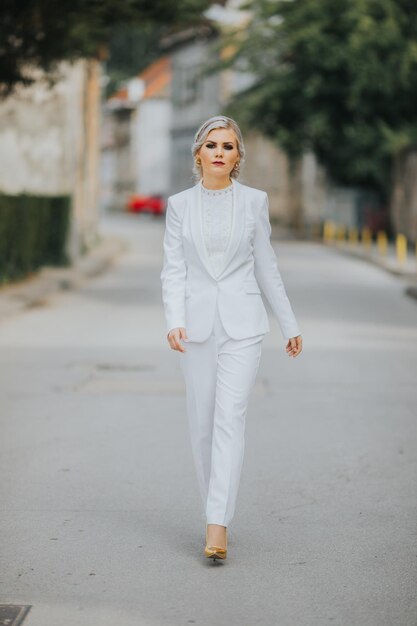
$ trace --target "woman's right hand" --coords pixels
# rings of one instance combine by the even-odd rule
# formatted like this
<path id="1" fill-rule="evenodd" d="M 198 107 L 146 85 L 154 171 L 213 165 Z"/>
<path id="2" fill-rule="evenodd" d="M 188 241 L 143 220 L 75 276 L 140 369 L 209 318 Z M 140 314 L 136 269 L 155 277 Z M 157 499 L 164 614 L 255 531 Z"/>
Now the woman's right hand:
<path id="1" fill-rule="evenodd" d="M 183 346 L 180 342 L 181 338 L 184 341 L 188 341 L 188 338 L 186 334 L 186 329 L 182 327 L 178 327 L 170 330 L 167 336 L 168 341 L 170 346 L 173 350 L 177 350 L 181 352 L 187 352 Z"/>

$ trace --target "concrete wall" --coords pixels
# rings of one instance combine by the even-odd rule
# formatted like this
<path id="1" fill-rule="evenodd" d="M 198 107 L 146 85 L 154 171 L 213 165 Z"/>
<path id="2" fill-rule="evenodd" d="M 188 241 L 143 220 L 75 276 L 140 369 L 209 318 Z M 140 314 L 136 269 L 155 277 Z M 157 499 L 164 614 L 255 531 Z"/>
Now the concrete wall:
<path id="1" fill-rule="evenodd" d="M 270 215 L 280 222 L 286 224 L 289 220 L 290 205 L 289 196 L 288 162 L 285 154 L 270 140 L 258 133 L 252 132 L 244 136 L 244 142 L 246 153 L 246 158 L 239 177 L 239 181 L 250 186 L 267 191 L 270 204 Z"/>
<path id="2" fill-rule="evenodd" d="M 140 194 L 159 195 L 165 197 L 169 195 L 170 185 L 170 152 L 171 102 L 166 98 L 149 98 L 141 102 L 132 119 L 133 129 L 132 135 L 133 141 L 134 160 L 136 171 L 136 186 L 135 191 Z"/>
<path id="3" fill-rule="evenodd" d="M 393 170 L 393 190 L 391 202 L 391 213 L 394 231 L 406 235 L 408 239 L 414 243 L 417 243 L 417 148 L 411 148 L 404 151 L 396 157 Z"/>
<path id="4" fill-rule="evenodd" d="M 132 144 L 133 126 L 132 122 L 133 108 L 119 108 L 114 110 L 105 109 L 103 114 L 101 170 L 101 203 L 104 210 L 125 210 L 128 198 L 136 189 L 136 174 L 135 164 L 132 160 L 133 153 Z"/>
<path id="5" fill-rule="evenodd" d="M 168 196 L 170 188 L 171 156 L 171 138 L 170 134 L 171 118 L 171 103 L 169 98 L 156 98 L 143 99 L 126 107 L 105 108 L 103 119 L 101 169 L 101 203 L 104 209 L 125 211 L 129 197 L 133 194 Z"/>
<path id="6" fill-rule="evenodd" d="M 12 194 L 26 193 L 43 195 L 70 194 L 73 201 L 73 221 L 69 249 L 71 256 L 76 257 L 81 250 L 92 243 L 96 235 L 97 223 L 98 179 L 98 142 L 100 90 L 100 67 L 98 62 L 81 60 L 73 65 L 63 63 L 60 67 L 61 79 L 51 88 L 46 84 L 44 75 L 39 72 L 39 80 L 32 86 L 18 89 L 15 94 L 0 102 L 0 191 Z"/>
<path id="7" fill-rule="evenodd" d="M 244 137 L 246 152 L 246 161 L 239 180 L 248 185 L 265 190 L 268 194 L 270 202 L 270 215 L 277 223 L 294 228 L 301 234 L 318 234 L 324 220 L 331 220 L 346 227 L 369 225 L 372 220 L 369 211 L 374 212 L 377 208 L 377 199 L 373 196 L 353 187 L 344 187 L 336 185 L 330 181 L 324 169 L 319 164 L 313 153 L 306 153 L 300 158 L 291 162 L 286 155 L 274 142 L 253 131 Z"/>
<path id="8" fill-rule="evenodd" d="M 300 189 L 299 197 L 300 207 L 299 213 L 300 219 L 297 225 L 300 231 L 306 234 L 319 234 L 324 221 L 330 220 L 346 228 L 355 227 L 359 229 L 365 226 L 369 227 L 375 233 L 379 230 L 389 231 L 388 207 L 381 206 L 381 202 L 376 193 L 372 191 L 351 186 L 342 186 L 334 183 L 312 153 L 307 153 L 299 160 L 300 176 L 298 181 L 294 181 L 293 185 Z M 298 196 L 295 192 L 292 196 Z"/>

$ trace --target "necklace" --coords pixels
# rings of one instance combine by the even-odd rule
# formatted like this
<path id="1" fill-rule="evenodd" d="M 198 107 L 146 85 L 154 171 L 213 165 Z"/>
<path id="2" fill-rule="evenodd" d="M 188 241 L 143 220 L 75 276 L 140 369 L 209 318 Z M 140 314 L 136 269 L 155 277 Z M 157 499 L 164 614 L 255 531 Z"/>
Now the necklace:
<path id="1" fill-rule="evenodd" d="M 228 187 L 221 189 L 218 190 L 210 189 L 205 188 L 203 184 L 201 184 L 201 188 L 203 193 L 214 196 L 219 195 L 223 195 L 227 194 L 232 190 L 233 184 L 231 183 Z"/>

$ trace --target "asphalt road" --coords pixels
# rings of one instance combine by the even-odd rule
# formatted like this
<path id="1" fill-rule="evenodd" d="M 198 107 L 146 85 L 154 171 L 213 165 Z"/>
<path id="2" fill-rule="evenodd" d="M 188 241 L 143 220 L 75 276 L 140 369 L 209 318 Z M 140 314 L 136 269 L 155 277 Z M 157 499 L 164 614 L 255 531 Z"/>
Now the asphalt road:
<path id="1" fill-rule="evenodd" d="M 54 295 L 0 324 L 1 439 L 0 594 L 1 603 L 33 605 L 23 626 L 175 626 L 179 625 L 218 626 L 411 626 L 417 624 L 416 472 L 417 440 L 417 301 L 405 297 L 403 280 L 361 261 L 315 243 L 278 241 L 276 248 L 283 277 L 303 335 L 304 350 L 297 359 L 288 358 L 277 321 L 271 317 L 271 330 L 264 342 L 261 365 L 247 416 L 245 457 L 235 517 L 230 527 L 228 561 L 214 565 L 203 556 L 205 530 L 187 430 L 183 383 L 178 358 L 166 342 L 159 280 L 163 223 L 148 217 L 131 217 L 109 222 L 106 227 L 129 238 L 130 247 L 110 272 L 85 284 L 81 289 Z"/>

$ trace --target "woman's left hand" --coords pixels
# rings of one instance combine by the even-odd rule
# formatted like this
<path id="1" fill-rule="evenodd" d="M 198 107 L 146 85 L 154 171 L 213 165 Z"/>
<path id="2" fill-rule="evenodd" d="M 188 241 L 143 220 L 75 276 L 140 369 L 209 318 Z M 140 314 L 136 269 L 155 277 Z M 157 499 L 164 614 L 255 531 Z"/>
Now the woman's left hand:
<path id="1" fill-rule="evenodd" d="M 299 355 L 301 353 L 302 349 L 302 337 L 303 336 L 299 335 L 298 336 L 288 339 L 288 342 L 286 346 L 286 351 L 288 354 L 288 356 L 295 357 Z"/>

